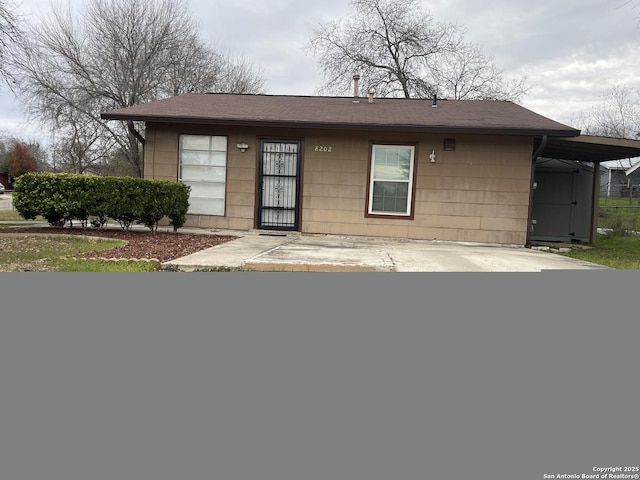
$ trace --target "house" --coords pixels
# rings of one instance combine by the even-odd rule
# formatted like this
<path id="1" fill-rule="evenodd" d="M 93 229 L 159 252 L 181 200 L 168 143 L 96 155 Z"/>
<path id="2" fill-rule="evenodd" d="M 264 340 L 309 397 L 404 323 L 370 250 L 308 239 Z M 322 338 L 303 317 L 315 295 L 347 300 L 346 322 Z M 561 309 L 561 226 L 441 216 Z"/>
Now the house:
<path id="1" fill-rule="evenodd" d="M 303 233 L 378 236 L 400 238 L 526 245 L 540 224 L 533 216 L 536 161 L 548 157 L 579 161 L 575 154 L 583 153 L 587 162 L 598 162 L 612 151 L 620 154 L 615 145 L 602 145 L 591 140 L 577 141 L 581 132 L 508 101 L 378 98 L 358 96 L 357 86 L 352 97 L 215 94 L 188 94 L 103 113 L 102 119 L 145 122 L 144 178 L 180 181 L 191 186 L 190 208 L 186 226 L 237 230 L 298 231 Z M 594 236 L 595 201 L 588 201 L 588 238 Z M 551 218 L 556 207 L 553 202 L 542 206 Z M 594 179 L 589 185 L 589 197 L 599 189 Z M 640 142 L 633 146 L 640 156 Z"/>
<path id="2" fill-rule="evenodd" d="M 635 193 L 640 183 L 640 163 L 639 159 L 621 159 L 613 162 L 605 162 L 602 164 L 603 170 L 601 177 L 601 196 L 606 197 L 625 198 L 629 196 L 631 187 L 631 194 Z"/>
<path id="3" fill-rule="evenodd" d="M 632 196 L 640 198 L 638 196 L 640 193 L 640 162 L 636 158 L 636 162 L 625 171 L 625 176 L 626 174 L 628 180 L 627 193 Z"/>

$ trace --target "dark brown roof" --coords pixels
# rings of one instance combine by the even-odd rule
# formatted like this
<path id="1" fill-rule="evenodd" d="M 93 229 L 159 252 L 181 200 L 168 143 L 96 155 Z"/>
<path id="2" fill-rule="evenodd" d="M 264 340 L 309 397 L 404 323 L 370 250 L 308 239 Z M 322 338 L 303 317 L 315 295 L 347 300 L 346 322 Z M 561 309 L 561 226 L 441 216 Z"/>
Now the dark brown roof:
<path id="1" fill-rule="evenodd" d="M 640 155 L 640 141 L 636 140 L 615 138 L 598 136 L 591 136 L 584 135 L 574 138 L 549 138 L 540 154 L 541 157 L 569 160 L 577 160 L 591 162 L 600 162 L 605 161 L 639 157 Z"/>
<path id="2" fill-rule="evenodd" d="M 433 100 L 389 98 L 377 98 L 370 104 L 367 98 L 362 98 L 355 104 L 352 97 L 326 97 L 222 94 L 185 94 L 154 102 L 110 111 L 102 114 L 103 119 L 223 125 L 364 130 L 500 134 L 525 135 L 576 136 L 580 131 L 535 113 L 512 102 L 487 100 L 437 100 L 437 107 L 433 107 Z"/>

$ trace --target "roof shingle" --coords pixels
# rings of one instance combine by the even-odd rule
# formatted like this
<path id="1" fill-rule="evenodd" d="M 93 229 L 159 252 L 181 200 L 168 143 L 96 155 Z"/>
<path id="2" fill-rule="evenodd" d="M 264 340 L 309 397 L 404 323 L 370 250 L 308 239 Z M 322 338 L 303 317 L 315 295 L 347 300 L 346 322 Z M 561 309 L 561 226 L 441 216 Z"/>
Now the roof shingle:
<path id="1" fill-rule="evenodd" d="M 337 129 L 469 133 L 526 135 L 579 136 L 579 130 L 559 123 L 511 102 L 488 100 L 438 100 L 435 108 L 432 100 L 395 98 L 377 98 L 370 104 L 367 98 L 362 98 L 356 103 L 352 97 L 335 97 L 229 94 L 198 94 L 190 93 L 140 105 L 110 111 L 102 114 L 103 119 L 247 126 L 272 126 Z"/>

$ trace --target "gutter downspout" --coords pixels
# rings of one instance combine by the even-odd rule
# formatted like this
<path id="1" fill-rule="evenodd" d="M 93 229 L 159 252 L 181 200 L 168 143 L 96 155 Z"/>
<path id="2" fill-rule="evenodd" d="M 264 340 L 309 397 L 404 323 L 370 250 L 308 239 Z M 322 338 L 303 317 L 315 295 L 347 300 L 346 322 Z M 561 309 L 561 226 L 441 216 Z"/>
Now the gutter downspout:
<path id="1" fill-rule="evenodd" d="M 543 135 L 541 144 L 538 147 L 533 154 L 531 167 L 529 199 L 528 208 L 527 226 L 525 247 L 531 247 L 532 219 L 532 208 L 534 187 L 535 173 L 535 165 L 538 158 L 542 153 L 546 147 L 547 143 L 548 137 L 547 135 Z"/>

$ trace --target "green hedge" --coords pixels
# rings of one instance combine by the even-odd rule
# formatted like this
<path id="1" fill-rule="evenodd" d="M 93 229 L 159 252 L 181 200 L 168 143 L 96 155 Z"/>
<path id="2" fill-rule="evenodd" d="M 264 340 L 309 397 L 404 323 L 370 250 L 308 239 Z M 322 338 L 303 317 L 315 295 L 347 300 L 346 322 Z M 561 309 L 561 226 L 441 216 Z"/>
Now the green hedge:
<path id="1" fill-rule="evenodd" d="M 13 206 L 24 219 L 35 219 L 37 215 L 45 218 L 51 225 L 63 227 L 68 222 L 72 225 L 75 220 L 85 227 L 89 224 L 99 228 L 103 227 L 109 218 L 116 220 L 123 229 L 129 230 L 133 224 L 143 224 L 153 232 L 157 231 L 158 225 L 162 219 L 167 218 L 175 231 L 184 225 L 189 204 L 190 186 L 177 182 L 143 179 L 131 177 L 104 177 L 70 174 L 36 173 L 28 173 L 20 176 L 14 180 Z"/>

